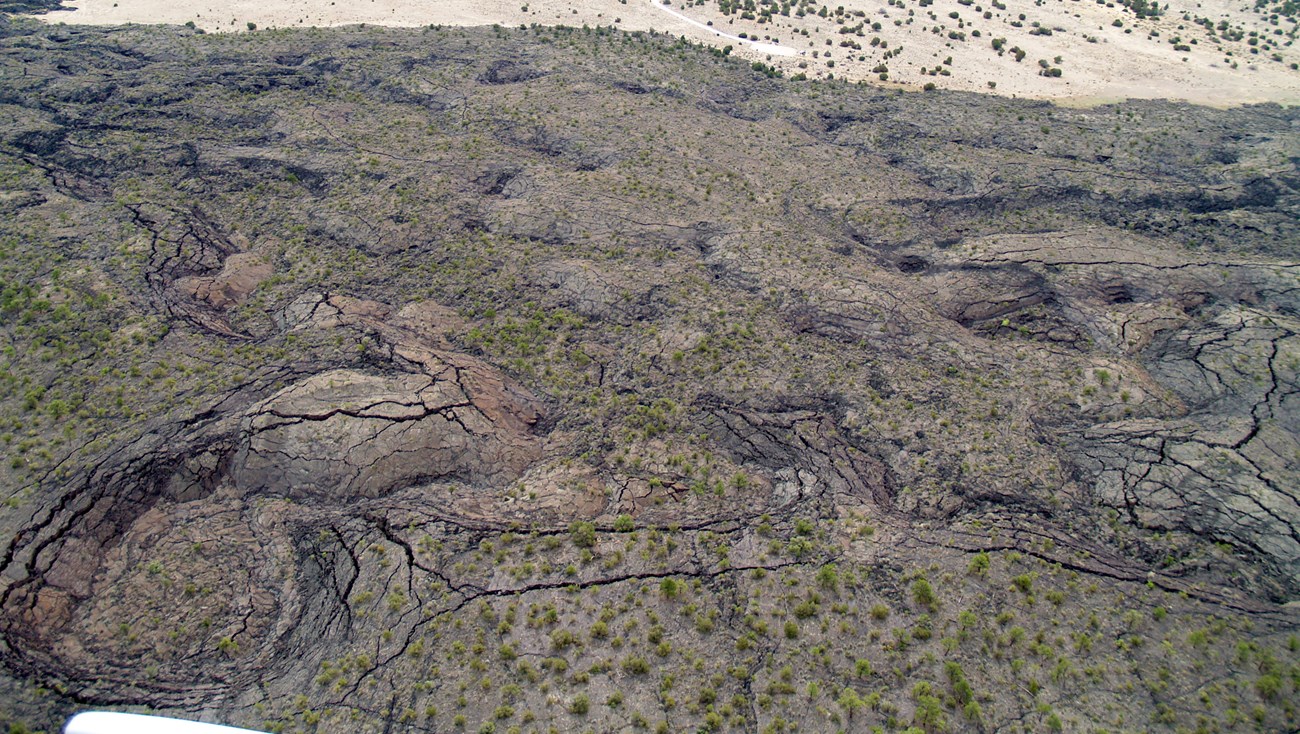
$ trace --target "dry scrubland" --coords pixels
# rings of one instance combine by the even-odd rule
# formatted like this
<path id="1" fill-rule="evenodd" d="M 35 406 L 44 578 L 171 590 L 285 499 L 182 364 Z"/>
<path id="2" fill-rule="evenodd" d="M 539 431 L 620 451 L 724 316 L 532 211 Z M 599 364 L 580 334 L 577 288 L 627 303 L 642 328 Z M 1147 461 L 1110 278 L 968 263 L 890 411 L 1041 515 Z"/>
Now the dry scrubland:
<path id="1" fill-rule="evenodd" d="M 51 730 L 83 705 L 147 708 L 287 732 L 833 731 L 1012 732 L 1270 732 L 1296 729 L 1300 694 L 1300 461 L 1300 111 L 1269 104 L 1223 110 L 1157 101 L 1082 108 L 941 90 L 926 94 L 817 80 L 795 82 L 673 37 L 576 28 L 352 28 L 206 35 L 182 27 L 105 29 L 0 21 L 0 489 L 0 723 Z"/>
<path id="2" fill-rule="evenodd" d="M 1300 103 L 1300 49 L 1293 47 L 1300 11 L 1294 0 L 1176 0 L 1158 4 L 1158 17 L 1145 1 L 1101 0 L 893 0 L 823 4 L 814 0 L 757 3 L 753 0 L 695 0 L 672 7 L 731 35 L 776 40 L 805 54 L 794 59 L 770 58 L 672 17 L 646 0 L 440 2 L 409 0 L 238 2 L 218 5 L 208 0 L 78 0 L 76 12 L 56 12 L 48 20 L 98 24 L 191 22 L 208 31 L 243 31 L 250 22 L 261 28 L 341 25 L 355 23 L 390 25 L 610 25 L 627 30 L 661 30 L 720 47 L 730 45 L 751 60 L 770 62 L 786 74 L 874 81 L 922 89 L 924 85 L 1090 104 L 1129 98 L 1182 99 L 1215 106 L 1268 101 Z"/>

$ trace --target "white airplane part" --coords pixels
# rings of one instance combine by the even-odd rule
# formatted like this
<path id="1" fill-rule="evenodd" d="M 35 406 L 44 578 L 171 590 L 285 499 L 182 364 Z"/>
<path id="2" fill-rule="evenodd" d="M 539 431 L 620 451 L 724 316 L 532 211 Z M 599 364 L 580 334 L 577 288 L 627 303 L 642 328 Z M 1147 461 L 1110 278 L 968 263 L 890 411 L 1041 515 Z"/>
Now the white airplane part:
<path id="1" fill-rule="evenodd" d="M 220 725 L 156 716 L 109 712 L 85 712 L 76 715 L 67 722 L 64 728 L 64 734 L 266 734 L 258 731 Z"/>

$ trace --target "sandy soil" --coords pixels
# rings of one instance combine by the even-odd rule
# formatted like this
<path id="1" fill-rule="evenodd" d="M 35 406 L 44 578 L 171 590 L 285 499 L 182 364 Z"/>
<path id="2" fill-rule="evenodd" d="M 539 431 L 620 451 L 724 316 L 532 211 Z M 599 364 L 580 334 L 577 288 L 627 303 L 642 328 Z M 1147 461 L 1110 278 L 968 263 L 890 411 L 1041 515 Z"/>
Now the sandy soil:
<path id="1" fill-rule="evenodd" d="M 717 46 L 732 45 L 737 53 L 810 78 L 836 77 L 917 88 L 931 82 L 940 87 L 1087 104 L 1133 98 L 1169 98 L 1217 106 L 1268 101 L 1300 105 L 1300 72 L 1290 67 L 1300 60 L 1300 47 L 1290 45 L 1297 25 L 1282 17 L 1273 25 L 1246 0 L 1172 0 L 1162 18 L 1139 20 L 1121 5 L 1090 0 L 1007 0 L 994 7 L 991 0 L 937 0 L 923 8 L 914 0 L 836 0 L 826 18 L 810 13 L 803 17 L 775 15 L 767 24 L 722 14 L 714 0 L 674 0 L 670 9 L 655 6 L 660 0 L 241 0 L 219 4 L 209 0 L 75 0 L 77 9 L 40 16 L 48 22 L 99 24 L 192 22 L 210 32 L 244 32 L 250 22 L 261 28 L 328 26 L 360 23 L 399 26 L 436 24 L 467 25 L 492 24 L 603 25 L 632 30 L 660 30 Z M 1198 17 L 1227 22 L 1247 35 L 1235 42 L 1191 22 Z M 1023 61 L 992 49 L 993 38 L 1006 38 L 1005 49 L 1023 48 Z M 1251 30 L 1273 41 L 1273 47 L 1248 46 Z M 1061 69 L 1060 77 L 1043 76 L 1043 67 Z M 881 82 L 877 67 L 885 63 L 889 80 Z M 860 34 L 840 31 L 860 24 Z M 846 14 L 837 17 L 833 10 L 842 4 Z"/>

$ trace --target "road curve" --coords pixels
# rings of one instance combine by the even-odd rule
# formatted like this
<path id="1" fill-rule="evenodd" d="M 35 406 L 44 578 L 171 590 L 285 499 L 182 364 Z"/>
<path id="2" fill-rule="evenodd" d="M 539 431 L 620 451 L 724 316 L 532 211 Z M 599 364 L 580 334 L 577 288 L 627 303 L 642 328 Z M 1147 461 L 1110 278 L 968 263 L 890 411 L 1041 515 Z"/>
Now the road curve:
<path id="1" fill-rule="evenodd" d="M 748 38 L 744 38 L 719 31 L 707 24 L 693 19 L 673 9 L 661 0 L 648 0 L 652 5 L 680 20 L 704 30 L 716 36 L 748 45 L 756 52 L 773 55 L 792 56 L 799 55 L 800 51 L 794 48 L 776 44 L 764 43 Z"/>

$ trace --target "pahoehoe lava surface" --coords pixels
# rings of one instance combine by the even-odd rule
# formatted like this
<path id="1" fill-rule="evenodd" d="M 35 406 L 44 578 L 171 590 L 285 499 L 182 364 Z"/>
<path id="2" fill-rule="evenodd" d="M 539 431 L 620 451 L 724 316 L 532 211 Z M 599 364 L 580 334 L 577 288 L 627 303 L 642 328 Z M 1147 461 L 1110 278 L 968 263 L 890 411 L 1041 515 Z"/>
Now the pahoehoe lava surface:
<path id="1" fill-rule="evenodd" d="M 0 356 L 2 720 L 49 728 L 84 705 L 138 707 L 281 731 L 808 731 L 1279 730 L 1296 728 L 1300 575 L 1300 112 L 1271 105 L 1221 110 L 1150 101 L 1077 110 L 963 93 L 906 94 L 834 83 L 788 82 L 673 38 L 589 28 L 274 31 L 222 37 L 169 28 L 86 29 L 0 20 Z"/>

